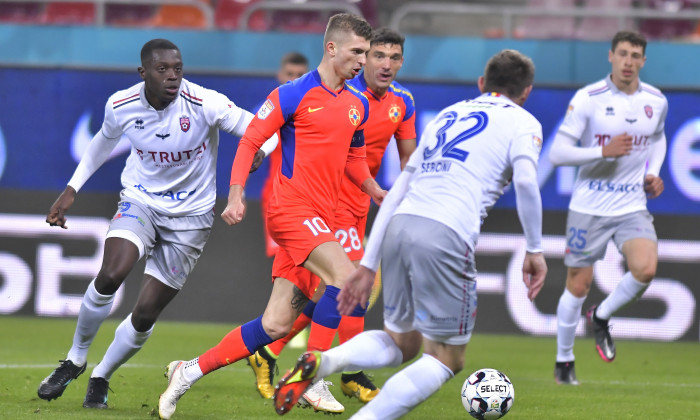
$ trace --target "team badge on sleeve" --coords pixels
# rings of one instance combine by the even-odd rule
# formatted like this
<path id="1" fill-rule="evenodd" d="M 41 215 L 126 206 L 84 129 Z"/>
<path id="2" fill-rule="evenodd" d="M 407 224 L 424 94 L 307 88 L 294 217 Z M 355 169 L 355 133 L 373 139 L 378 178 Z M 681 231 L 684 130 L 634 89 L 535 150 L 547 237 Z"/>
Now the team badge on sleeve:
<path id="1" fill-rule="evenodd" d="M 187 132 L 190 128 L 190 121 L 189 117 L 183 116 L 184 117 L 180 117 L 180 125 L 181 129 L 183 132 Z"/>
<path id="2" fill-rule="evenodd" d="M 271 100 L 267 99 L 264 103 L 259 110 L 257 114 L 258 118 L 262 120 L 266 119 L 269 114 L 274 110 L 274 106 Z"/>
<path id="3" fill-rule="evenodd" d="M 542 139 L 537 136 L 534 136 L 533 134 L 532 140 L 534 148 L 536 149 L 539 154 L 541 151 L 543 142 Z"/>
<path id="4" fill-rule="evenodd" d="M 351 123 L 353 126 L 357 126 L 360 122 L 360 114 L 358 110 L 353 106 L 349 111 L 349 119 Z"/>
<path id="5" fill-rule="evenodd" d="M 569 104 L 568 108 L 567 109 L 566 116 L 568 116 L 572 113 L 574 108 L 573 105 Z"/>
<path id="6" fill-rule="evenodd" d="M 653 115 L 653 108 L 649 105 L 645 105 L 644 108 L 645 113 L 648 118 L 651 119 Z"/>

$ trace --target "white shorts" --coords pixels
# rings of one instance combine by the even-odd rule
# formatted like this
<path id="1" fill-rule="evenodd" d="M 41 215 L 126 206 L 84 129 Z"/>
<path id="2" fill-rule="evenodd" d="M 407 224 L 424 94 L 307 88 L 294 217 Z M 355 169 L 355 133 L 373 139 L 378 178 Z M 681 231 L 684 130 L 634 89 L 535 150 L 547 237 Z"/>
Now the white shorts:
<path id="1" fill-rule="evenodd" d="M 107 237 L 119 237 L 132 241 L 146 256 L 146 264 L 145 273 L 152 276 L 167 285 L 178 290 L 182 288 L 188 276 L 194 268 L 201 254 L 210 234 L 214 218 L 214 211 L 201 215 L 174 217 L 166 216 L 155 212 L 144 204 L 132 199 L 120 201 L 118 209 L 110 224 Z"/>
<path id="2" fill-rule="evenodd" d="M 630 239 L 645 238 L 657 242 L 657 237 L 653 223 L 653 218 L 648 211 L 644 210 L 618 216 L 596 216 L 573 211 L 569 211 L 567 218 L 566 238 L 567 238 L 564 262 L 567 267 L 588 267 L 604 257 L 608 241 L 612 238 L 620 252 L 623 244 Z"/>
<path id="3" fill-rule="evenodd" d="M 433 341 L 454 345 L 461 345 L 469 342 L 474 326 L 477 307 L 476 282 L 476 272 L 473 252 L 457 233 L 443 224 L 423 217 L 400 214 L 392 217 L 382 246 L 382 270 L 384 309 L 384 320 L 387 328 L 399 333 L 417 330 L 425 337 Z"/>

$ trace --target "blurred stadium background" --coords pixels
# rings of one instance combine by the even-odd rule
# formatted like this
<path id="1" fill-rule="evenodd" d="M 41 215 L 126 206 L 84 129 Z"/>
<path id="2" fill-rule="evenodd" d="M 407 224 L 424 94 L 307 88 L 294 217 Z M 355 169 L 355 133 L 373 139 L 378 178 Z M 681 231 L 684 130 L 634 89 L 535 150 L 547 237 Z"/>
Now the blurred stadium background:
<path id="1" fill-rule="evenodd" d="M 398 79 L 413 92 L 416 101 L 418 134 L 435 113 L 449 104 L 478 94 L 475 82 L 489 56 L 503 48 L 515 48 L 533 57 L 536 65 L 536 88 L 525 107 L 543 123 L 545 141 L 539 171 L 545 211 L 545 245 L 550 271 L 545 288 L 535 303 L 526 300 L 518 269 L 525 246 L 515 211 L 514 195 L 508 191 L 486 221 L 478 252 L 480 308 L 476 331 L 551 336 L 556 333 L 555 309 L 564 284 L 565 215 L 575 171 L 550 166 L 545 155 L 574 90 L 607 75 L 609 40 L 618 29 L 633 28 L 646 34 L 650 42 L 641 79 L 663 89 L 671 105 L 666 125 L 668 151 L 662 174 L 667 187 L 663 195 L 650 203 L 660 240 L 658 277 L 640 303 L 618 314 L 612 335 L 636 340 L 700 340 L 698 267 L 700 262 L 700 82 L 696 70 L 700 65 L 700 0 L 517 0 L 469 1 L 327 0 L 85 0 L 68 2 L 46 0 L 0 1 L 0 314 L 45 317 L 75 317 L 85 288 L 99 268 L 104 232 L 115 209 L 126 148 L 106 163 L 82 189 L 68 217 L 69 230 L 51 229 L 44 222 L 46 211 L 68 181 L 90 136 L 100 129 L 106 99 L 111 93 L 141 81 L 136 73 L 141 45 L 155 37 L 169 38 L 181 47 L 187 79 L 227 94 L 235 103 L 251 111 L 275 86 L 274 74 L 282 54 L 296 49 L 309 57 L 312 67 L 320 60 L 323 31 L 329 15 L 343 10 L 362 14 L 375 26 L 390 26 L 406 34 L 405 63 Z M 271 261 L 265 258 L 258 196 L 266 171 L 265 167 L 252 176 L 247 191 L 251 206 L 245 223 L 231 228 L 218 219 L 208 246 L 184 290 L 163 314 L 163 319 L 240 323 L 258 315 L 269 297 Z M 595 283 L 586 305 L 599 301 L 617 282 L 625 268 L 613 246 L 595 269 Z M 225 202 L 229 172 L 238 139 L 222 134 L 218 169 L 219 213 Z M 120 318 L 130 312 L 140 285 L 139 265 L 119 293 L 112 317 Z M 399 171 L 395 154 L 387 154 L 379 181 L 388 188 Z M 381 328 L 381 305 L 368 313 L 368 327 Z M 582 319 L 578 334 L 589 334 Z"/>

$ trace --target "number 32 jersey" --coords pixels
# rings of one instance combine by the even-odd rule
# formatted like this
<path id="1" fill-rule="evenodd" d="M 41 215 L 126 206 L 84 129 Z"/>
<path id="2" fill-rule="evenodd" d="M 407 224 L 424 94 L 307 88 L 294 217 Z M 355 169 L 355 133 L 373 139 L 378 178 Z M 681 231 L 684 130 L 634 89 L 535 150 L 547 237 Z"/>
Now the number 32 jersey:
<path id="1" fill-rule="evenodd" d="M 482 220 L 500 196 L 511 178 L 514 162 L 519 159 L 528 159 L 537 165 L 542 144 L 542 126 L 533 115 L 506 97 L 495 93 L 488 93 L 474 99 L 460 102 L 445 109 L 429 123 L 407 165 L 407 170 L 414 171 L 408 191 L 395 213 L 421 216 L 443 223 L 459 234 L 473 249 L 478 237 Z"/>

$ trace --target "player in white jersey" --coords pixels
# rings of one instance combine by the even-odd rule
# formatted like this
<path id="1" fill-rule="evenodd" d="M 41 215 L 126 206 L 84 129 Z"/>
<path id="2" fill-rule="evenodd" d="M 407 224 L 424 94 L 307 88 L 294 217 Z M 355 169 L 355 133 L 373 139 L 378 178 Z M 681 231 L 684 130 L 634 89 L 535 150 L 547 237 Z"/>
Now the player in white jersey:
<path id="1" fill-rule="evenodd" d="M 87 408 L 107 408 L 109 381 L 113 373 L 142 347 L 152 332 L 157 317 L 183 286 L 199 257 L 211 231 L 216 193 L 216 164 L 220 129 L 237 136 L 242 136 L 253 116 L 219 93 L 202 87 L 183 79 L 181 54 L 177 46 L 163 38 L 146 42 L 141 51 L 141 66 L 138 70 L 143 82 L 112 95 L 106 103 L 103 127 L 94 137 L 67 186 L 50 209 L 46 221 L 52 226 L 67 228 L 65 214 L 74 202 L 76 194 L 89 178 L 106 160 L 123 135 L 131 142 L 132 148 L 121 177 L 123 189 L 119 206 L 108 230 L 101 269 L 86 291 L 79 313 L 72 346 L 65 359 L 38 387 L 39 398 L 50 400 L 60 397 L 69 383 L 86 370 L 88 350 L 102 322 L 109 314 L 116 292 L 138 260 L 146 255 L 146 264 L 142 288 L 131 314 L 117 327 L 114 340 L 92 373 L 83 406 Z M 278 139 L 274 136 L 265 147 L 274 148 Z"/>
<path id="2" fill-rule="evenodd" d="M 291 408 L 295 399 L 312 380 L 345 369 L 374 369 L 387 366 L 397 366 L 415 357 L 423 345 L 424 355 L 390 378 L 377 396 L 354 415 L 353 419 L 392 419 L 400 417 L 434 393 L 463 367 L 466 346 L 470 339 L 476 314 L 476 275 L 474 251 L 482 220 L 512 177 L 517 197 L 517 209 L 526 237 L 523 279 L 528 289 L 528 298 L 534 299 L 543 286 L 547 269 L 541 243 L 542 206 L 535 174 L 542 142 L 541 124 L 521 107 L 532 89 L 534 66 L 529 58 L 514 50 L 504 50 L 492 57 L 478 83 L 483 95 L 472 100 L 460 102 L 445 109 L 427 126 L 416 150 L 384 201 L 375 220 L 361 265 L 348 279 L 338 298 L 340 313 L 350 313 L 358 303 L 367 302 L 381 257 L 384 288 L 384 330 L 367 331 L 326 352 L 308 352 L 301 356 L 294 369 L 278 383 L 279 394 L 287 396 Z"/>
<path id="3" fill-rule="evenodd" d="M 608 320 L 615 312 L 642 295 L 655 275 L 657 264 L 657 239 L 651 216 L 646 207 L 647 198 L 657 198 L 663 190 L 663 183 L 659 175 L 666 151 L 664 123 L 668 107 L 666 98 L 655 88 L 639 80 L 639 72 L 645 62 L 646 39 L 635 32 L 621 31 L 614 36 L 609 54 L 612 70 L 607 77 L 578 91 L 571 101 L 565 118 L 555 138 L 549 157 L 554 165 L 573 165 L 579 168 L 569 208 L 566 233 L 567 239 L 565 262 L 567 269 L 566 287 L 558 303 L 557 312 L 558 325 L 555 376 L 557 383 L 578 385 L 574 365 L 574 341 L 583 303 L 590 290 L 593 278 L 593 264 L 604 257 L 608 241 L 612 238 L 622 254 L 629 269 L 615 289 L 600 305 L 591 307 L 586 315 L 594 333 L 597 351 L 603 360 L 610 362 L 615 358 L 616 349 L 609 332 Z"/>

